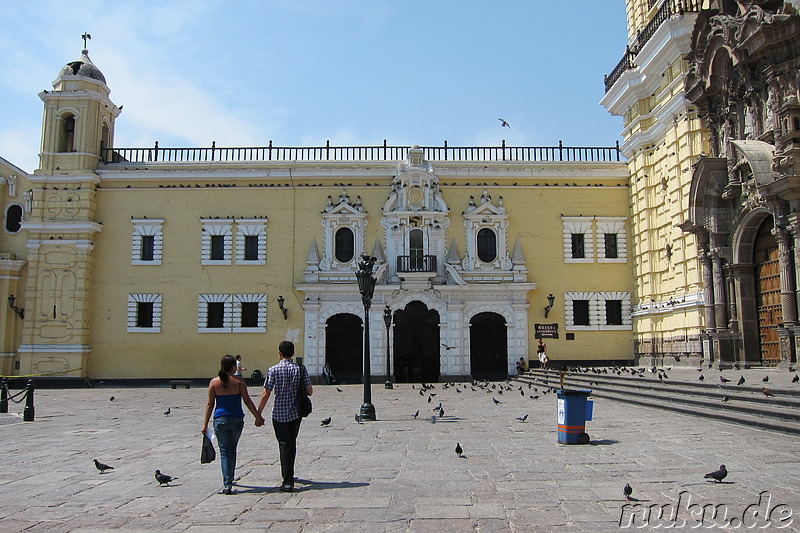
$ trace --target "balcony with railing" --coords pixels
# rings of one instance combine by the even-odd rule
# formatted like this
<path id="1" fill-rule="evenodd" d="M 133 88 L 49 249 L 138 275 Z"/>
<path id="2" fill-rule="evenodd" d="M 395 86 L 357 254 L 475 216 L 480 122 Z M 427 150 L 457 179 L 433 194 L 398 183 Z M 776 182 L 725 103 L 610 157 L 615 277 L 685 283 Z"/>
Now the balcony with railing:
<path id="1" fill-rule="evenodd" d="M 415 272 L 432 273 L 437 271 L 437 258 L 433 255 L 402 255 L 397 257 L 397 273 L 411 273 Z"/>
<path id="2" fill-rule="evenodd" d="M 623 57 L 610 74 L 604 76 L 605 92 L 609 91 L 624 72 L 636 66 L 633 59 L 651 38 L 662 24 L 674 15 L 683 15 L 689 13 L 698 13 L 702 7 L 702 0 L 665 0 L 644 28 L 638 32 L 632 44 L 627 47 Z M 650 2 L 648 6 L 653 7 L 655 2 Z"/>
<path id="3" fill-rule="evenodd" d="M 215 142 L 209 147 L 181 148 L 160 148 L 157 141 L 152 148 L 101 148 L 101 155 L 104 165 L 167 163 L 177 162 L 184 163 L 292 161 L 400 161 L 406 159 L 409 148 L 405 146 L 389 146 L 385 140 L 382 146 L 331 146 L 329 140 L 325 146 L 309 147 L 275 147 L 271 140 L 267 147 L 217 147 Z M 443 146 L 433 146 L 421 147 L 426 160 L 440 162 L 548 162 L 555 161 L 588 162 L 620 161 L 619 145 L 602 147 L 578 147 L 564 146 L 560 140 L 558 146 L 544 147 L 508 147 L 503 140 L 500 146 L 488 147 L 452 147 L 445 141 Z"/>

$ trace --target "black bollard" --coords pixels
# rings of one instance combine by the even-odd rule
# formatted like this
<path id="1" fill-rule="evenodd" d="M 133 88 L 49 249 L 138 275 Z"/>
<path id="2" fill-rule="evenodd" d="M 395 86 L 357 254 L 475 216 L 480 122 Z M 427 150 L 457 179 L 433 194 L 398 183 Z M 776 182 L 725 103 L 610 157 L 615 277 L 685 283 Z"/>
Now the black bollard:
<path id="1" fill-rule="evenodd" d="M 24 408 L 23 415 L 23 421 L 34 421 L 35 412 L 34 405 L 34 386 L 33 381 L 31 378 L 26 386 L 26 404 Z"/>
<path id="2" fill-rule="evenodd" d="M 8 413 L 8 383 L 7 378 L 3 377 L 4 378 L 0 378 L 0 413 Z"/>

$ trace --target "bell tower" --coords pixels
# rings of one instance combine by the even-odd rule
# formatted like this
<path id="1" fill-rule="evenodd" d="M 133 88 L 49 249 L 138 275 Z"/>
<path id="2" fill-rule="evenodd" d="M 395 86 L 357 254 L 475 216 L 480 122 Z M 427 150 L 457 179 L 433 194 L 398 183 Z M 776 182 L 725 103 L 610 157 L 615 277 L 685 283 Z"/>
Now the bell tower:
<path id="1" fill-rule="evenodd" d="M 79 59 L 67 63 L 59 72 L 51 91 L 42 91 L 39 95 L 44 103 L 43 126 L 39 167 L 30 178 L 33 183 L 31 212 L 22 225 L 29 233 L 25 315 L 19 354 L 21 375 L 44 375 L 61 378 L 88 378 L 89 334 L 89 304 L 91 300 L 91 287 L 94 235 L 102 229 L 102 223 L 96 220 L 96 192 L 101 180 L 96 170 L 103 158 L 103 150 L 113 146 L 114 123 L 121 110 L 109 98 L 110 91 L 102 72 L 92 63 L 84 46 Z M 91 36 L 84 34 L 84 45 Z"/>

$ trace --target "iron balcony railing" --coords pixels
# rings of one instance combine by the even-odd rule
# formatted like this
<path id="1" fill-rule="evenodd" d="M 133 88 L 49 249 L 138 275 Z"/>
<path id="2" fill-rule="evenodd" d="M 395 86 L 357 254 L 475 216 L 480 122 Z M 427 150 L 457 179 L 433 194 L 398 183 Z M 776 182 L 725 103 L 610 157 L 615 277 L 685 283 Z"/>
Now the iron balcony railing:
<path id="1" fill-rule="evenodd" d="M 699 12 L 702 7 L 702 0 L 665 0 L 645 27 L 639 31 L 633 43 L 627 47 L 623 57 L 610 74 L 604 76 L 605 91 L 608 92 L 614 84 L 625 71 L 634 67 L 633 58 L 650 39 L 664 22 L 674 15 L 680 15 Z M 653 6 L 655 2 L 650 2 L 649 7 Z"/>
<path id="2" fill-rule="evenodd" d="M 284 147 L 274 146 L 271 140 L 267 147 L 216 147 L 216 142 L 209 147 L 181 148 L 161 148 L 156 141 L 153 148 L 102 148 L 101 153 L 104 164 L 170 162 L 251 162 L 274 161 L 400 161 L 406 159 L 409 148 L 405 146 L 390 146 L 385 142 L 378 146 L 331 146 L 329 140 L 325 146 L 311 147 Z M 573 161 L 580 162 L 620 161 L 619 143 L 609 147 L 576 147 L 564 146 L 561 140 L 556 147 L 508 147 L 503 140 L 500 147 L 451 147 L 445 142 L 443 146 L 421 147 L 427 161 L 488 162 L 498 161 L 525 162 Z"/>
<path id="3" fill-rule="evenodd" d="M 433 255 L 402 255 L 397 257 L 397 272 L 437 272 L 437 258 Z"/>

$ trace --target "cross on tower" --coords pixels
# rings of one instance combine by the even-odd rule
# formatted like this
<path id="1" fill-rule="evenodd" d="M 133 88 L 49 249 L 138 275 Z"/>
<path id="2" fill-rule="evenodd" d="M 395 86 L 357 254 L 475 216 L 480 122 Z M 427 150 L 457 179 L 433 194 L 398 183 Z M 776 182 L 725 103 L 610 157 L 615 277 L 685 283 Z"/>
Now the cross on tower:
<path id="1" fill-rule="evenodd" d="M 87 33 L 85 33 L 82 36 L 83 41 L 84 39 L 84 49 L 88 48 L 87 47 L 87 39 L 90 40 L 91 40 L 91 35 Z"/>

